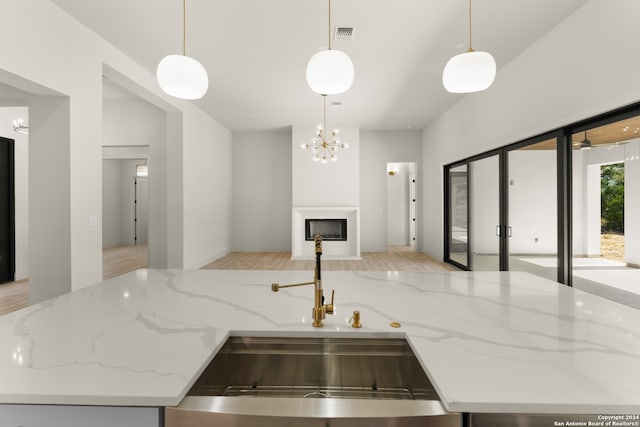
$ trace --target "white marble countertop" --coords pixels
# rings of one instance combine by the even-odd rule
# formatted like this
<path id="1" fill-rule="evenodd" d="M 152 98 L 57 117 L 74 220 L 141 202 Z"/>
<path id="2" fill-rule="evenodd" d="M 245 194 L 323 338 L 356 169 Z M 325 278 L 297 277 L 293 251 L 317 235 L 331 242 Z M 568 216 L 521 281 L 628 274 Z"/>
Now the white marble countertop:
<path id="1" fill-rule="evenodd" d="M 310 316 L 314 298 L 311 287 L 289 288 L 274 294 L 269 288 L 272 281 L 284 284 L 311 280 L 313 274 L 307 271 L 250 271 L 140 270 L 0 317 L 0 403 L 168 406 L 177 405 L 228 335 L 396 335 L 406 336 L 449 412 L 570 413 L 640 413 L 640 311 L 524 273 L 466 272 L 434 273 L 387 272 L 323 272 L 325 293 L 336 290 L 336 315 L 327 317 L 324 329 L 311 328 Z M 351 329 L 347 320 L 355 309 L 361 310 L 363 329 Z M 393 320 L 403 324 L 398 330 L 389 326 Z"/>

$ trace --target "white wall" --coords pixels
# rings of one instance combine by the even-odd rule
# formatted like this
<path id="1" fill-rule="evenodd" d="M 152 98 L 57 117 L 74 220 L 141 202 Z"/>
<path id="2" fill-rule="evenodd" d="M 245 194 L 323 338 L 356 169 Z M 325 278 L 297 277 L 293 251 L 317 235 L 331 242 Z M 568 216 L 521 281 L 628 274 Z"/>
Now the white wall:
<path id="1" fill-rule="evenodd" d="M 70 101 L 68 97 L 60 96 L 34 97 L 29 100 L 29 233 L 29 302 L 33 303 L 42 301 L 69 291 L 72 280 L 72 253 L 71 236 L 73 216 L 71 211 L 70 152 Z M 90 230 L 84 238 L 88 239 L 96 226 L 98 214 L 88 216 L 86 226 Z M 92 222 L 92 216 L 96 221 Z"/>
<path id="2" fill-rule="evenodd" d="M 184 117 L 184 142 L 182 150 L 183 160 L 183 180 L 182 184 L 184 208 L 182 212 L 184 242 L 183 253 L 183 264 L 185 268 L 199 268 L 231 251 L 232 241 L 232 140 L 231 132 L 200 111 Z M 168 156 L 176 156 L 170 150 Z M 168 223 L 172 222 L 169 216 Z"/>
<path id="3" fill-rule="evenodd" d="M 149 146 L 162 143 L 166 140 L 166 112 L 144 100 L 120 100 L 116 101 L 106 100 L 103 103 L 102 146 Z"/>
<path id="4" fill-rule="evenodd" d="M 615 0 L 607 1 L 591 0 L 510 63 L 501 64 L 493 86 L 486 91 L 468 95 L 423 130 L 423 200 L 434 204 L 424 211 L 423 221 L 426 225 L 423 232 L 424 252 L 442 260 L 443 218 L 442 165 L 449 163 L 489 149 L 505 145 L 640 100 L 640 87 L 637 83 L 637 70 L 640 65 L 640 58 L 627 53 L 637 50 L 637 41 L 640 37 L 640 28 L 635 21 L 640 11 L 640 2 L 629 0 Z"/>
<path id="5" fill-rule="evenodd" d="M 417 172 L 418 196 L 422 195 L 420 191 L 421 183 L 421 137 L 419 131 L 361 131 L 360 136 L 360 211 L 361 233 L 361 251 L 366 252 L 386 252 L 388 247 L 388 237 L 385 231 L 388 225 L 387 200 L 387 162 L 417 162 Z M 421 212 L 419 209 L 417 214 L 418 226 L 418 237 L 420 237 L 420 225 Z M 418 199 L 418 206 L 428 209 L 432 209 L 430 204 L 421 205 Z M 418 249 L 422 243 L 418 240 Z"/>
<path id="6" fill-rule="evenodd" d="M 29 238 L 28 229 L 28 169 L 29 139 L 28 135 L 18 133 L 13 130 L 12 122 L 17 119 L 22 118 L 28 123 L 28 109 L 25 107 L 0 107 L 0 136 L 14 140 L 14 154 L 15 204 L 15 279 L 20 280 L 28 277 L 29 265 L 29 251 L 28 242 Z"/>
<path id="7" fill-rule="evenodd" d="M 121 168 L 121 160 L 103 160 L 102 169 L 102 247 L 107 248 L 121 245 L 122 215 L 121 217 L 122 203 Z"/>
<path id="8" fill-rule="evenodd" d="M 171 139 L 165 159 L 167 163 L 167 198 L 162 203 L 167 214 L 165 223 L 168 245 L 166 263 L 190 265 L 230 249 L 230 192 L 231 134 L 191 103 L 170 98 L 159 90 L 154 75 L 90 31 L 51 2 L 42 0 L 22 0 L 18 2 L 3 2 L 3 14 L 13 17 L 0 27 L 0 49 L 3 53 L 0 65 L 0 81 L 36 95 L 42 95 L 42 89 L 69 97 L 66 138 L 64 129 L 60 129 L 61 142 L 60 147 L 66 158 L 61 164 L 63 178 L 56 183 L 57 203 L 65 205 L 54 215 L 34 215 L 30 209 L 30 252 L 40 246 L 37 258 L 30 254 L 30 290 L 35 290 L 31 302 L 92 284 L 102 279 L 101 174 L 102 116 L 102 77 L 105 67 L 126 77 L 145 98 L 165 110 L 181 114 L 184 121 L 183 127 L 168 123 L 167 139 Z M 47 244 L 54 236 L 47 234 L 47 227 L 59 230 L 62 241 L 56 242 L 59 259 L 48 259 Z M 30 149 L 38 145 L 37 137 L 45 144 L 51 136 L 30 134 Z M 30 106 L 30 127 L 36 128 L 35 118 Z M 39 208 L 44 208 L 38 202 L 43 194 L 31 194 Z M 174 247 L 183 256 L 175 261 Z M 218 162 L 221 168 L 202 168 Z M 36 97 L 29 102 L 39 102 Z M 60 115 L 55 120 L 65 120 Z"/>
<path id="9" fill-rule="evenodd" d="M 234 132 L 233 137 L 232 157 L 233 161 L 233 226 L 232 230 L 233 240 L 232 247 L 234 251 L 291 251 L 292 155 L 291 145 L 292 137 L 291 128 L 279 130 L 258 132 Z"/>
<path id="10" fill-rule="evenodd" d="M 357 207 L 360 203 L 359 185 L 360 157 L 360 142 L 359 128 L 355 126 L 334 126 L 340 130 L 341 139 L 349 144 L 349 148 L 338 152 L 339 161 L 322 164 L 312 160 L 311 152 L 300 148 L 301 143 L 309 142 L 315 131 L 315 126 L 293 125 L 292 130 L 291 148 L 292 152 L 292 207 L 344 207 L 348 206 Z"/>

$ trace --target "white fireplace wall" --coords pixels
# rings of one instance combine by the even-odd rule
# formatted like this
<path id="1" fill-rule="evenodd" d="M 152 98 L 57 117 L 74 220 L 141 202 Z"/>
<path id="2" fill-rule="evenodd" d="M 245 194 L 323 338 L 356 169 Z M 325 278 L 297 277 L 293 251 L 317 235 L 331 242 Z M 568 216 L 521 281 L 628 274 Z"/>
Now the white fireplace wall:
<path id="1" fill-rule="evenodd" d="M 305 241 L 305 218 L 347 218 L 347 242 L 327 241 L 323 243 L 323 258 L 360 259 L 360 224 L 359 220 L 360 180 L 359 128 L 355 126 L 336 126 L 340 131 L 340 139 L 350 145 L 348 149 L 337 151 L 338 161 L 325 164 L 313 161 L 311 151 L 300 148 L 301 144 L 309 142 L 315 131 L 315 125 L 294 125 L 292 131 L 292 258 L 313 258 L 314 251 L 313 242 Z"/>

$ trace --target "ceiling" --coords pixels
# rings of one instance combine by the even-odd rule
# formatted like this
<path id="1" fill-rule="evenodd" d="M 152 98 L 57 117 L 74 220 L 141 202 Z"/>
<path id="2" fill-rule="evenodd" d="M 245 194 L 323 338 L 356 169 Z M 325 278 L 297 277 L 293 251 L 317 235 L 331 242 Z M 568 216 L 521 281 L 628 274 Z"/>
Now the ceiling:
<path id="1" fill-rule="evenodd" d="M 280 128 L 299 123 L 319 123 L 322 116 L 322 99 L 308 88 L 305 78 L 306 63 L 317 50 L 327 48 L 327 0 L 188 0 L 187 5 L 187 54 L 201 61 L 208 71 L 210 83 L 207 95 L 194 103 L 231 130 L 250 130 Z M 355 124 L 366 130 L 395 130 L 420 129 L 464 96 L 446 93 L 441 82 L 442 69 L 450 57 L 466 50 L 468 41 L 468 2 L 464 0 L 332 0 L 332 26 L 355 26 L 353 41 L 332 41 L 332 48 L 343 50 L 351 57 L 356 71 L 354 84 L 348 92 L 330 97 L 329 102 L 341 101 L 342 107 L 327 108 L 328 124 Z M 115 0 L 103 1 L 71 0 L 51 0 L 56 4 L 154 74 L 158 61 L 167 54 L 180 53 L 182 44 L 182 0 Z M 478 0 L 473 3 L 473 48 L 493 53 L 499 69 L 558 24 L 588 0 Z"/>

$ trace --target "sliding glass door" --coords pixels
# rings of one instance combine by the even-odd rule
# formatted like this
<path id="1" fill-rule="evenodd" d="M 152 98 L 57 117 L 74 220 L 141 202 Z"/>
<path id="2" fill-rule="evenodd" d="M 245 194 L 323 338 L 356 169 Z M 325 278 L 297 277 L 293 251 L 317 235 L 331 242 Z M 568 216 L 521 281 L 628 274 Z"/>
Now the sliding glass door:
<path id="1" fill-rule="evenodd" d="M 447 176 L 448 183 L 447 188 L 449 203 L 447 221 L 448 226 L 447 231 L 446 249 L 448 261 L 453 263 L 464 269 L 468 269 L 468 240 L 469 236 L 468 203 L 468 169 L 466 163 L 449 169 Z"/>
<path id="2" fill-rule="evenodd" d="M 558 146 L 559 134 L 555 133 L 525 141 L 469 159 L 463 164 L 448 169 L 448 211 L 449 224 L 447 232 L 448 244 L 445 259 L 465 269 L 477 271 L 525 271 L 554 280 L 558 279 L 558 217 Z"/>
<path id="3" fill-rule="evenodd" d="M 470 242 L 470 269 L 480 271 L 500 271 L 500 197 L 499 186 L 500 182 L 499 165 L 499 155 L 494 155 L 477 160 L 471 161 L 469 165 L 470 171 L 470 221 L 471 225 Z"/>
<path id="4" fill-rule="evenodd" d="M 556 130 L 543 135 L 460 160 L 445 167 L 446 224 L 445 260 L 467 270 L 526 271 L 640 309 L 640 208 L 640 102 Z M 454 175 L 464 172 L 464 192 L 454 196 L 456 183 Z"/>
<path id="5" fill-rule="evenodd" d="M 508 205 L 506 231 L 508 239 L 508 269 L 512 271 L 527 271 L 553 280 L 557 280 L 558 262 L 558 210 L 557 195 L 558 181 L 557 176 L 558 142 L 556 137 L 514 148 L 507 152 L 508 175 L 506 184 Z"/>

